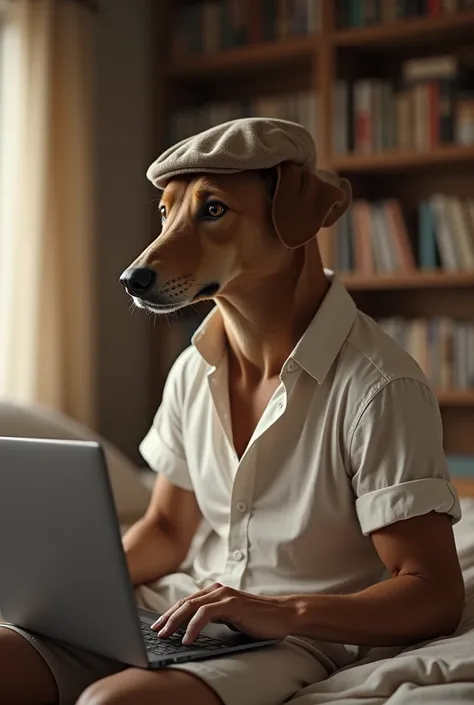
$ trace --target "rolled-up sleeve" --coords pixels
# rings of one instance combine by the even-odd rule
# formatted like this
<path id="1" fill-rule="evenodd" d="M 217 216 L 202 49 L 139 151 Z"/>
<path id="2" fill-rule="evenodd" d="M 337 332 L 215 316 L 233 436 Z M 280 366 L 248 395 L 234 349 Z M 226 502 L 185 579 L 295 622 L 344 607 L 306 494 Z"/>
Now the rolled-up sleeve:
<path id="1" fill-rule="evenodd" d="M 185 353 L 183 353 L 174 364 L 168 376 L 164 389 L 162 401 L 149 431 L 139 446 L 141 455 L 153 470 L 166 476 L 172 484 L 187 490 L 193 491 L 193 486 L 188 470 L 183 440 L 182 423 L 183 388 L 183 369 L 185 362 Z"/>
<path id="2" fill-rule="evenodd" d="M 449 515 L 454 523 L 460 519 L 461 513 L 457 492 L 451 483 L 443 447 L 442 422 L 436 397 L 426 384 L 415 379 L 403 378 L 388 382 L 366 405 L 356 422 L 350 445 L 350 460 L 352 471 L 352 484 L 356 499 L 356 509 L 362 532 L 366 535 L 395 522 L 435 511 Z"/>

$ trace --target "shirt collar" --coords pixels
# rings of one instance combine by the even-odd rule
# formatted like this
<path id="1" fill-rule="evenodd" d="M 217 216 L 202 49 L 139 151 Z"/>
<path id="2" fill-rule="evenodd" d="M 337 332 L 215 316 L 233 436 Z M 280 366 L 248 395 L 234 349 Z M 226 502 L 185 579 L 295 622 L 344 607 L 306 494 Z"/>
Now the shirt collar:
<path id="1" fill-rule="evenodd" d="M 290 357 L 319 383 L 323 383 L 332 365 L 349 334 L 355 320 L 357 311 L 354 301 L 343 285 L 331 270 L 324 270 L 330 285 L 325 297 L 307 329 L 295 347 Z M 204 320 L 193 336 L 191 341 L 205 361 L 212 367 L 217 367 L 225 354 L 225 338 L 222 319 L 216 306 Z"/>
<path id="2" fill-rule="evenodd" d="M 349 334 L 357 316 L 357 308 L 352 298 L 344 286 L 331 270 L 325 270 L 326 275 L 330 282 L 330 286 L 322 302 L 307 329 L 295 347 L 290 357 L 295 361 L 320 384 L 322 384 Z"/>
<path id="3" fill-rule="evenodd" d="M 214 368 L 218 366 L 224 356 L 226 346 L 224 329 L 221 317 L 216 305 L 204 319 L 192 337 L 191 342 L 200 354 L 207 364 Z"/>

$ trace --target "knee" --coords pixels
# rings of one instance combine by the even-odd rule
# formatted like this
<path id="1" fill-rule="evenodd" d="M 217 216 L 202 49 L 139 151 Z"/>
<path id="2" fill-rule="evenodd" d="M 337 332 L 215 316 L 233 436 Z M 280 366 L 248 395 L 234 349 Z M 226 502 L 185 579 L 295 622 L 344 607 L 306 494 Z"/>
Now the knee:
<path id="1" fill-rule="evenodd" d="M 75 705 L 117 705 L 118 702 L 115 696 L 111 694 L 109 690 L 102 685 L 100 681 L 88 687 L 81 695 Z"/>

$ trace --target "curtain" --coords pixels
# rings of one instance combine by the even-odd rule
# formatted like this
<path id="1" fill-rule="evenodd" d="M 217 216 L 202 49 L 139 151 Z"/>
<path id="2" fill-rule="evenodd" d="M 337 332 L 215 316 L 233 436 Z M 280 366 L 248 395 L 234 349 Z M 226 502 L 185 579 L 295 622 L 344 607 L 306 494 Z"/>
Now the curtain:
<path id="1" fill-rule="evenodd" d="M 83 4 L 61 0 L 16 0 L 7 4 L 3 26 L 0 116 L 0 397 L 27 403 L 41 403 L 64 412 L 90 426 L 94 425 L 94 388 L 93 283 L 93 122 L 93 15 Z"/>

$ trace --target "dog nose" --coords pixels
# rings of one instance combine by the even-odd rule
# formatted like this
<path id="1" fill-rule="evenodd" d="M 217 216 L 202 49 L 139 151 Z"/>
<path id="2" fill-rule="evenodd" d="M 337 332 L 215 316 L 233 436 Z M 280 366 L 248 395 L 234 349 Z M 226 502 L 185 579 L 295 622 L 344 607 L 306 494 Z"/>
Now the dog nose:
<path id="1" fill-rule="evenodd" d="M 135 268 L 129 268 L 123 272 L 120 278 L 120 282 L 125 288 L 130 295 L 140 297 L 147 293 L 154 285 L 156 278 L 156 274 L 154 270 L 146 267 L 139 267 Z"/>

